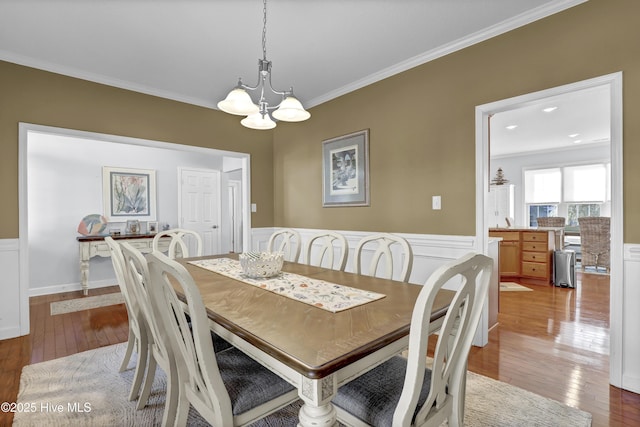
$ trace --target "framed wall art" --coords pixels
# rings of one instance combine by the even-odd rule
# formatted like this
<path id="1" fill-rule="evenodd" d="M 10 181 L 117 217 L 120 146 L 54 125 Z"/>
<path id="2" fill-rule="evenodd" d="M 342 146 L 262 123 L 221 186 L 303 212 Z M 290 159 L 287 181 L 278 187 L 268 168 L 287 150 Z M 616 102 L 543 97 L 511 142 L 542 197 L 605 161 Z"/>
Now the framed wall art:
<path id="1" fill-rule="evenodd" d="M 109 167 L 102 167 L 103 187 L 103 199 L 105 216 L 109 222 L 124 222 L 128 220 L 143 220 L 156 221 L 156 170 Z"/>
<path id="2" fill-rule="evenodd" d="M 323 141 L 323 207 L 358 206 L 369 206 L 369 129 L 360 131 Z"/>

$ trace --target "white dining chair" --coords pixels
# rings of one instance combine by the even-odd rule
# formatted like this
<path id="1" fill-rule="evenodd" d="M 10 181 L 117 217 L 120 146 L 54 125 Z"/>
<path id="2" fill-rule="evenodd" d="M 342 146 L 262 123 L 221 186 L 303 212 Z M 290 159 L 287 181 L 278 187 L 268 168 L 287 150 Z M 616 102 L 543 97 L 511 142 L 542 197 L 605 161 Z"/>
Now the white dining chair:
<path id="1" fill-rule="evenodd" d="M 493 263 L 491 258 L 478 254 L 469 254 L 437 269 L 429 278 L 418 296 L 412 315 L 407 358 L 398 355 L 352 381 L 340 387 L 333 400 L 339 421 L 351 426 L 440 426 L 446 419 L 449 426 L 462 426 L 464 414 L 464 397 L 466 382 L 466 361 L 487 295 Z M 430 370 L 426 365 L 432 307 L 437 294 L 447 282 L 458 288 L 439 330 L 432 363 Z"/>
<path id="2" fill-rule="evenodd" d="M 326 231 L 312 236 L 305 245 L 304 254 L 304 262 L 309 265 L 322 266 L 333 269 L 344 271 L 347 262 L 348 254 L 348 243 L 345 237 L 341 234 L 330 231 Z"/>
<path id="3" fill-rule="evenodd" d="M 241 426 L 258 420 L 298 399 L 297 389 L 234 347 L 214 354 L 207 313 L 198 288 L 184 266 L 159 252 L 154 252 L 148 256 L 151 279 L 154 285 L 150 289 L 154 308 L 170 338 L 170 342 L 176 358 L 180 387 L 176 426 L 186 426 L 188 412 L 191 404 L 212 426 Z M 180 289 L 187 302 L 183 305 L 175 293 L 174 286 Z M 186 315 L 191 319 L 191 327 L 188 323 Z"/>
<path id="4" fill-rule="evenodd" d="M 132 384 L 129 395 L 129 400 L 135 400 L 139 395 L 147 363 L 147 356 L 148 342 L 147 329 L 144 317 L 136 300 L 129 282 L 126 280 L 125 263 L 122 251 L 120 244 L 108 235 L 104 240 L 108 246 L 117 281 L 124 300 L 127 312 L 129 325 L 127 346 L 123 360 L 119 369 L 120 372 L 124 372 L 127 368 L 134 350 L 137 355 L 136 366 Z"/>
<path id="5" fill-rule="evenodd" d="M 270 252 L 282 252 L 285 260 L 292 262 L 297 262 L 301 252 L 301 237 L 299 232 L 293 229 L 282 229 L 273 233 L 268 240 L 267 249 Z"/>
<path id="6" fill-rule="evenodd" d="M 152 243 L 152 249 L 155 251 L 160 251 L 160 240 L 169 237 L 171 240 L 168 249 L 168 256 L 172 258 L 186 258 L 190 256 L 202 256 L 203 252 L 203 243 L 200 234 L 192 230 L 178 228 L 158 232 L 154 237 Z"/>
<path id="7" fill-rule="evenodd" d="M 412 249 L 408 241 L 400 236 L 388 233 L 379 233 L 367 236 L 361 239 L 354 250 L 354 273 L 361 274 L 388 279 L 393 279 L 395 270 L 400 268 L 399 281 L 408 282 L 411 272 L 413 261 L 413 254 Z M 364 272 L 363 260 L 368 252 L 374 250 L 367 268 Z M 399 252 L 396 259 L 399 259 L 400 267 L 394 261 L 394 248 L 398 248 Z M 384 269 L 380 270 L 380 262 L 384 260 Z"/>
<path id="8" fill-rule="evenodd" d="M 147 329 L 149 352 L 149 359 L 146 378 L 138 402 L 137 409 L 142 409 L 147 405 L 155 376 L 157 364 L 163 369 L 166 375 L 166 402 L 161 425 L 166 426 L 174 424 L 176 415 L 179 389 L 175 359 L 166 332 L 159 322 L 158 318 L 153 310 L 151 300 L 149 295 L 152 285 L 147 262 L 143 254 L 129 243 L 123 242 L 121 246 L 126 270 L 127 280 L 131 283 L 130 287 L 139 303 L 140 309 L 144 316 Z"/>

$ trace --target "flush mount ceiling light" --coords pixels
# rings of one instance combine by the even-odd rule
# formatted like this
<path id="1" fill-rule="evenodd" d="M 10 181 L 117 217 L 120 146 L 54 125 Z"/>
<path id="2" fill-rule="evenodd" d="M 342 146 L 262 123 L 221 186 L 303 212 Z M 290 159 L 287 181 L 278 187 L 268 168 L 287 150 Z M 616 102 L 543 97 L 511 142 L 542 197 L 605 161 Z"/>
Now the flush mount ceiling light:
<path id="1" fill-rule="evenodd" d="M 285 91 L 278 91 L 272 87 L 271 78 L 272 62 L 267 60 L 266 47 L 267 1 L 263 0 L 263 27 L 262 38 L 263 58 L 258 60 L 258 83 L 254 86 L 245 85 L 240 78 L 236 87 L 229 93 L 225 99 L 217 104 L 221 110 L 230 114 L 248 116 L 240 121 L 243 126 L 254 129 L 262 130 L 275 128 L 276 124 L 271 117 L 281 121 L 296 122 L 307 120 L 311 114 L 305 110 L 299 100 L 293 96 L 293 87 Z M 282 98 L 278 105 L 270 106 L 265 96 L 265 89 Z M 260 91 L 260 98 L 256 106 L 247 91 Z"/>

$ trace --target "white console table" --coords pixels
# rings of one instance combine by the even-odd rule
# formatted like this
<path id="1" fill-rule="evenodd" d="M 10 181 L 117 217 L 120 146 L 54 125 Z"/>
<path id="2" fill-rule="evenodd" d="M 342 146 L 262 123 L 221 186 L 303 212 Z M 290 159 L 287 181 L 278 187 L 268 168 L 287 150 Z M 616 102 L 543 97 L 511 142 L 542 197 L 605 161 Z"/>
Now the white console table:
<path id="1" fill-rule="evenodd" d="M 108 258 L 110 255 L 109 247 L 104 240 L 105 236 L 82 236 L 77 238 L 79 243 L 80 265 L 81 283 L 83 295 L 88 295 L 88 287 L 90 259 L 97 256 Z M 152 242 L 155 235 L 151 234 L 124 234 L 126 235 L 110 236 L 115 240 L 125 240 L 135 248 L 139 250 L 143 253 L 148 253 L 152 252 Z M 160 240 L 159 249 L 163 252 L 167 251 L 171 238 L 167 237 Z"/>

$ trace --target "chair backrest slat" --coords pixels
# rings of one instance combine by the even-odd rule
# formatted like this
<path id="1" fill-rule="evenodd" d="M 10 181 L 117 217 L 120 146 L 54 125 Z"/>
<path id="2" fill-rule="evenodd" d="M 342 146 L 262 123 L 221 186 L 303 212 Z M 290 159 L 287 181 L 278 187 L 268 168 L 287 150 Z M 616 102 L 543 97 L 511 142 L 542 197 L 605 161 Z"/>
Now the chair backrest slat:
<path id="1" fill-rule="evenodd" d="M 345 237 L 341 234 L 330 231 L 326 231 L 315 235 L 310 238 L 305 247 L 304 256 L 304 262 L 310 265 L 325 266 L 328 268 L 344 271 L 347 262 L 348 254 L 348 243 Z M 314 246 L 318 246 L 315 252 L 317 256 L 313 258 Z M 315 258 L 317 262 L 313 262 Z"/>
<path id="2" fill-rule="evenodd" d="M 186 258 L 190 256 L 194 257 L 203 255 L 203 243 L 200 234 L 192 230 L 177 228 L 158 232 L 154 237 L 152 244 L 153 251 L 160 251 L 160 243 L 161 239 L 169 237 L 171 239 L 168 250 L 168 256 L 173 259 L 178 258 Z"/>
<path id="3" fill-rule="evenodd" d="M 268 241 L 267 248 L 268 252 L 282 252 L 284 257 L 285 261 L 298 262 L 301 251 L 301 237 L 298 231 L 291 229 L 283 229 L 275 232 L 271 235 Z"/>
<path id="4" fill-rule="evenodd" d="M 393 248 L 391 247 L 398 247 L 400 251 L 399 257 L 401 262 L 399 277 L 401 281 L 408 282 L 411 272 L 413 261 L 413 254 L 412 249 L 407 240 L 399 236 L 388 233 L 378 233 L 362 238 L 359 242 L 354 251 L 354 272 L 357 274 L 363 274 L 380 277 L 388 279 L 393 279 L 395 270 Z M 375 244 L 375 250 L 369 263 L 368 269 L 365 270 L 362 265 L 365 251 L 365 245 Z M 383 261 L 385 266 L 384 273 L 378 274 L 379 264 Z"/>

